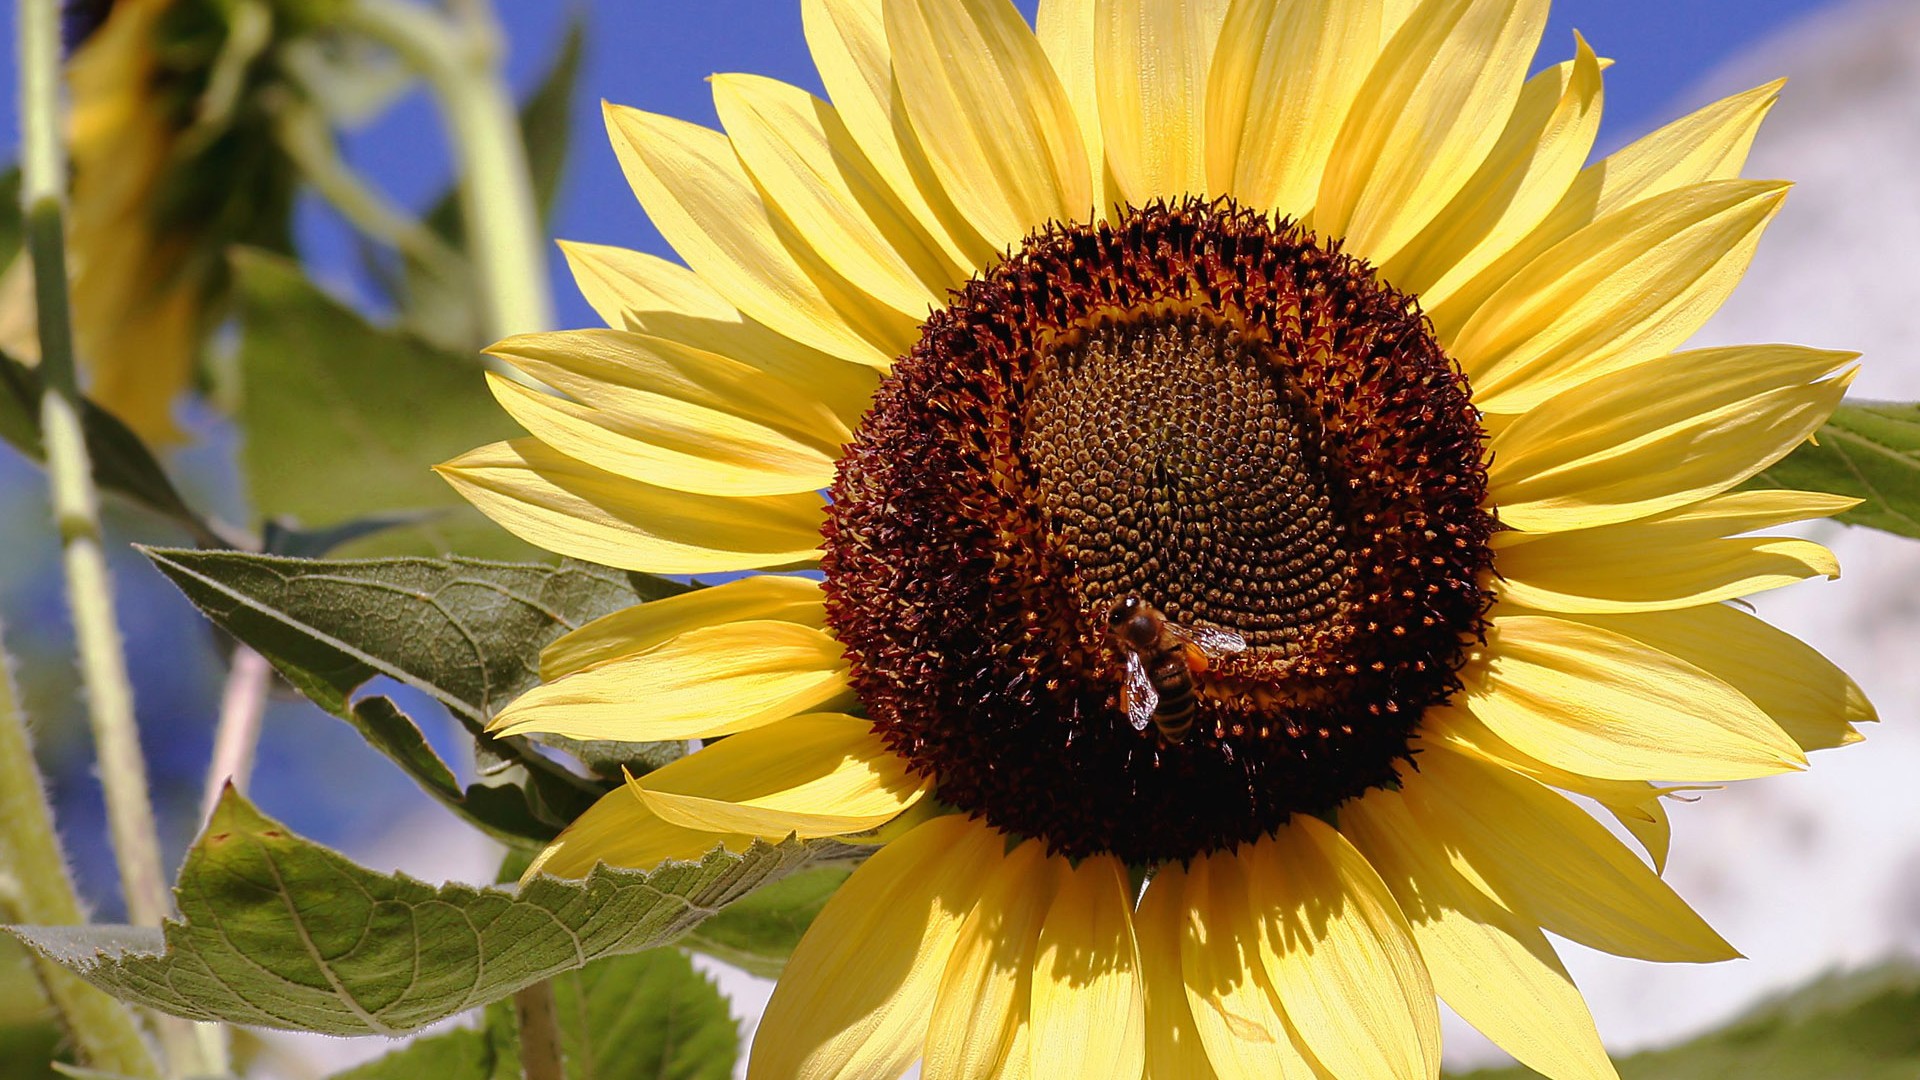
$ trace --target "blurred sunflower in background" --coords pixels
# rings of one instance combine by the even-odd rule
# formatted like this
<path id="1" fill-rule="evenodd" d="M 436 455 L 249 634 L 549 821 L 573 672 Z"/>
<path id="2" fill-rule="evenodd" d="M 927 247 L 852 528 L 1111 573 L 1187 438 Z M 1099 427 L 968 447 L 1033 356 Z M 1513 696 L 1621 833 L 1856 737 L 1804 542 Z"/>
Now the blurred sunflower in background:
<path id="1" fill-rule="evenodd" d="M 1749 534 L 1853 506 L 1825 493 L 1739 489 L 1819 428 L 1852 379 L 1854 355 L 1779 344 L 1673 352 L 1731 292 L 1787 186 L 1738 176 L 1777 83 L 1719 101 L 1591 165 L 1605 64 L 1587 47 L 1527 78 L 1548 9 L 1544 0 L 1043 0 L 1031 30 L 1006 0 L 804 0 L 808 42 L 833 103 L 754 75 L 714 77 L 722 132 L 616 107 L 607 126 L 636 195 L 688 268 L 619 248 L 567 245 L 577 280 L 611 329 L 511 337 L 493 353 L 564 398 L 495 377 L 495 394 L 532 437 L 477 449 L 440 469 L 463 494 L 515 534 L 558 553 L 643 572 L 753 575 L 604 617 L 548 648 L 539 686 L 497 716 L 496 730 L 630 741 L 719 740 L 608 795 L 545 851 L 534 871 L 578 877 L 599 861 L 642 867 L 760 838 L 844 836 L 880 846 L 827 905 L 792 958 L 757 1031 L 752 1077 L 886 1077 L 924 1057 L 924 1076 L 1435 1077 L 1440 1065 L 1437 995 L 1523 1063 L 1555 1078 L 1614 1076 L 1591 1020 L 1544 932 L 1650 961 L 1713 961 L 1737 954 L 1662 881 L 1670 785 L 1717 784 L 1797 769 L 1875 716 L 1855 684 L 1814 651 L 1730 603 L 1747 594 L 1839 571 L 1817 543 Z M 1639 839 L 1651 867 L 1562 793 L 1591 797 Z"/>

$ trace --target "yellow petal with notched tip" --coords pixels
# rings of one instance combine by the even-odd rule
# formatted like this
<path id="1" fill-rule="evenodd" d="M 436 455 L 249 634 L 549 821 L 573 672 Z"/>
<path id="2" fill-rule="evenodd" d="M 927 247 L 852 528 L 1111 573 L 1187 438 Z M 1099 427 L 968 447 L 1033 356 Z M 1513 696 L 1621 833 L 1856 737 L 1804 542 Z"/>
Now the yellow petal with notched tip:
<path id="1" fill-rule="evenodd" d="M 1215 1074 L 1201 1043 L 1187 999 L 1181 970 L 1180 943 L 1186 908 L 1186 872 L 1177 862 L 1161 867 L 1149 882 L 1134 918 L 1146 1012 L 1146 1071 L 1149 1078 L 1184 1077 L 1193 1080 L 1214 1080 Z"/>
<path id="2" fill-rule="evenodd" d="M 1418 7 L 1381 53 L 1332 147 L 1311 220 L 1317 234 L 1341 237 L 1343 249 L 1380 265 L 1392 257 L 1438 215 L 1494 147 L 1518 97 L 1547 16 L 1546 0 L 1429 0 Z"/>
<path id="3" fill-rule="evenodd" d="M 939 188 L 918 139 L 911 129 L 894 75 L 883 20 L 884 0 L 801 0 L 804 35 L 825 90 L 863 152 L 916 222 L 962 278 L 998 255 L 967 223 Z"/>
<path id="4" fill-rule="evenodd" d="M 548 551 L 624 569 L 656 573 L 694 574 L 790 566 L 817 561 L 822 501 L 816 493 L 752 497 L 716 497 L 671 490 L 610 473 L 558 453 L 533 438 L 483 446 L 435 468 L 437 472 L 480 510 L 513 534 Z"/>
<path id="5" fill-rule="evenodd" d="M 923 319 L 962 278 L 915 226 L 909 213 L 869 163 L 833 107 L 805 91 L 770 78 L 743 74 L 722 74 L 711 77 L 717 113 L 735 150 L 770 204 L 835 272 L 879 301 L 915 319 Z"/>
<path id="6" fill-rule="evenodd" d="M 561 241 L 561 247 L 584 296 L 609 326 L 674 342 L 688 349 L 723 356 L 766 374 L 786 386 L 807 388 L 805 397 L 820 400 L 832 413 L 826 429 L 840 442 L 846 442 L 868 404 L 879 377 L 876 369 L 820 352 L 746 318 L 688 269 L 649 254 L 615 247 Z"/>
<path id="7" fill-rule="evenodd" d="M 1298 218 L 1312 210 L 1332 146 L 1378 52 L 1365 44 L 1382 39 L 1380 6 L 1370 0 L 1305 0 L 1280 5 L 1266 0 L 1235 0 L 1228 9 L 1207 88 L 1207 192 L 1232 196 L 1246 206 Z"/>
<path id="8" fill-rule="evenodd" d="M 1643 614 L 1580 616 L 1581 620 L 1625 635 L 1691 663 L 1738 689 L 1787 733 L 1804 751 L 1832 748 L 1861 741 L 1854 723 L 1878 721 L 1878 716 L 1858 684 L 1811 646 L 1747 613 L 1727 605 L 1717 604 Z"/>
<path id="9" fill-rule="evenodd" d="M 1434 324 L 1441 345 L 1450 347 L 1459 330 L 1495 292 L 1546 251 L 1589 224 L 1637 202 L 1693 184 L 1739 177 L 1754 137 L 1778 95 L 1783 79 L 1721 100 L 1660 129 L 1583 170 L 1545 219 L 1470 281 L 1454 286 L 1451 281 L 1422 292 L 1422 303 Z"/>
<path id="10" fill-rule="evenodd" d="M 842 714 L 823 713 L 798 716 L 733 735 L 630 781 L 643 802 L 665 821 L 686 827 L 778 839 L 792 833 L 804 838 L 841 835 L 871 829 L 899 815 L 925 794 L 926 780 L 907 775 L 907 761 L 886 749 L 869 721 Z"/>
<path id="11" fill-rule="evenodd" d="M 1381 277 L 1403 291 L 1424 297 L 1437 286 L 1444 293 L 1447 282 L 1465 282 L 1487 266 L 1541 222 L 1561 198 L 1585 162 L 1599 128 L 1602 108 L 1602 71 L 1606 66 L 1576 33 L 1576 59 L 1542 71 L 1524 85 L 1513 112 L 1492 151 L 1443 212 L 1380 269 Z"/>
<path id="12" fill-rule="evenodd" d="M 1145 1008 L 1125 865 L 1111 855 L 1094 855 L 1059 868 L 1055 894 L 1039 936 L 1039 949 L 1034 969 L 1031 1006 L 1033 1073 L 1040 1077 L 1081 1076 L 1139 1080 L 1145 1061 Z"/>
<path id="13" fill-rule="evenodd" d="M 1086 147 L 1096 219 L 1114 220 L 1116 208 L 1122 203 L 1118 183 L 1107 166 L 1098 91 L 1096 87 L 1095 46 L 1098 25 L 1095 16 L 1096 0 L 1040 0 L 1035 21 L 1035 34 L 1062 85 L 1076 117 Z"/>
<path id="14" fill-rule="evenodd" d="M 1031 1066 L 1029 1061 L 1011 1062 L 1018 1032 L 1031 1027 L 1027 1016 L 1041 928 L 1054 893 L 1055 879 L 1064 862 L 1046 856 L 1044 843 L 1030 839 L 1015 849 L 998 868 L 973 912 L 966 919 L 942 976 L 929 1025 L 922 1068 L 922 1080 L 963 1080 L 1014 1073 Z M 1020 1040 L 1019 1057 L 1030 1058 L 1031 1039 Z"/>
<path id="15" fill-rule="evenodd" d="M 622 168 L 653 224 L 696 273 L 743 313 L 796 340 L 827 353 L 883 369 L 912 343 L 912 320 L 896 312 L 888 312 L 836 276 L 810 252 L 791 249 L 723 134 L 673 118 L 609 104 L 605 107 L 607 127 Z"/>
<path id="16" fill-rule="evenodd" d="M 1206 111 L 1208 75 L 1227 5 L 1226 0 L 1191 0 L 1171 5 L 1160 0 L 1096 0 L 1094 7 L 1095 82 L 1103 144 L 1122 198 L 1137 206 L 1158 198 L 1207 193 Z"/>
<path id="17" fill-rule="evenodd" d="M 851 698 L 839 644 L 823 631 L 788 621 L 748 620 L 692 629 L 644 653 L 613 660 L 528 690 L 491 721 L 490 729 L 502 735 L 541 730 L 577 739 L 638 742 L 711 737 L 743 731 Z"/>
<path id="18" fill-rule="evenodd" d="M 789 961 L 756 1031 L 748 1072 L 749 1080 L 844 1080 L 897 1077 L 922 1051 L 929 1020 L 944 974 L 966 918 L 974 910 L 1003 861 L 1003 834 L 957 814 L 935 819 L 881 848 L 842 885 L 816 918 Z"/>
<path id="19" fill-rule="evenodd" d="M 1837 406 L 1852 376 L 1844 370 L 1858 354 L 1780 345 L 1706 349 L 1664 356 L 1569 387 L 1515 418 L 1489 443 L 1488 499 L 1498 506 L 1502 524 L 1519 530 L 1550 531 L 1610 524 L 1669 510 L 1730 489 L 1786 455 L 1812 435 Z"/>
<path id="20" fill-rule="evenodd" d="M 597 863 L 649 871 L 665 860 L 695 861 L 720 846 L 736 852 L 745 851 L 755 837 L 684 828 L 661 820 L 639 800 L 631 789 L 623 785 L 607 793 L 571 824 L 535 858 L 521 878 L 523 882 L 539 874 L 568 878 L 584 878 Z"/>
<path id="21" fill-rule="evenodd" d="M 1662 881 L 1603 827 L 1567 799 L 1526 778 L 1440 745 L 1422 742 L 1419 769 L 1402 773 L 1403 791 L 1425 834 L 1471 879 L 1486 884 L 1495 899 L 1549 931 L 1602 951 L 1654 961 L 1709 962 L 1735 958 L 1739 955 Z"/>
<path id="22" fill-rule="evenodd" d="M 1567 532 L 1525 536 L 1495 549 L 1501 580 L 1494 585 L 1497 595 L 1513 603 L 1562 614 L 1647 611 L 1689 607 L 1737 598 L 1817 576 L 1837 577 L 1840 569 L 1830 550 L 1814 542 L 1785 537 L 1733 537 L 1739 533 L 1841 512 L 1856 501 L 1812 492 L 1733 492 L 1641 520 Z"/>
<path id="23" fill-rule="evenodd" d="M 1568 619 L 1494 611 L 1486 644 L 1461 673 L 1465 690 L 1455 701 L 1520 751 L 1569 771 L 1606 779 L 1658 779 L 1679 782 L 1720 782 L 1769 775 L 1805 767 L 1804 755 L 1767 716 L 1737 690 L 1698 667 L 1627 637 Z"/>
<path id="24" fill-rule="evenodd" d="M 1265 937 L 1260 955 L 1284 1013 L 1316 1060 L 1334 1076 L 1437 1077 L 1439 1072 L 1439 1018 L 1432 985 L 1411 937 L 1406 919 L 1374 869 L 1342 834 L 1315 817 L 1298 815 L 1275 835 L 1252 845 L 1246 863 L 1253 914 Z"/>
<path id="25" fill-rule="evenodd" d="M 751 620 L 778 620 L 821 629 L 825 626 L 824 598 L 819 581 L 786 575 L 771 574 L 754 576 L 633 605 L 589 622 L 547 645 L 540 654 L 540 678 L 549 682 L 591 666 L 644 652 L 688 631 L 707 626 Z"/>
<path id="26" fill-rule="evenodd" d="M 1569 388 L 1663 354 L 1693 334 L 1722 303 L 1744 273 L 1765 226 L 1777 212 L 1789 186 L 1780 182 L 1729 180 L 1696 185 L 1654 197 L 1595 222 L 1548 250 L 1491 297 L 1447 347 L 1469 377 L 1476 405 L 1490 413 L 1522 414 Z"/>
<path id="27" fill-rule="evenodd" d="M 1262 933 L 1254 921 L 1256 898 L 1250 894 L 1243 848 L 1233 852 L 1219 852 L 1193 860 L 1186 874 L 1183 909 L 1178 911 L 1181 975 L 1196 1031 L 1215 1072 L 1223 1080 L 1314 1080 L 1320 1074 L 1281 1012 L 1261 959 Z"/>
<path id="28" fill-rule="evenodd" d="M 1556 1080 L 1614 1080 L 1617 1076 L 1598 1035 L 1588 1009 L 1553 948 L 1539 928 L 1469 883 L 1452 867 L 1444 851 L 1426 835 L 1398 792 L 1377 789 L 1341 808 L 1340 827 L 1382 877 L 1406 917 L 1437 992 L 1456 1012 L 1523 1064 Z"/>
<path id="29" fill-rule="evenodd" d="M 1053 220 L 1085 220 L 1090 213 L 1093 197 L 1085 145 L 1065 92 L 1026 22 L 1008 0 L 885 0 L 885 27 L 895 75 L 913 128 L 946 195 L 980 235 L 998 250 L 1015 245 L 1033 229 Z"/>

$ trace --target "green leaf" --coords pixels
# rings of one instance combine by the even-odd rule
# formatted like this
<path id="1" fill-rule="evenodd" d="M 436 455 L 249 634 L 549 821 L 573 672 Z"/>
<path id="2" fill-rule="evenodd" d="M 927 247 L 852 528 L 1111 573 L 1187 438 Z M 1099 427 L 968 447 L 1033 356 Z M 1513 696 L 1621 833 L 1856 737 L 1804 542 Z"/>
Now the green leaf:
<path id="1" fill-rule="evenodd" d="M 790 955 L 816 916 L 849 875 L 851 867 L 827 866 L 789 877 L 760 890 L 699 925 L 686 937 L 684 944 L 765 978 L 780 976 Z"/>
<path id="2" fill-rule="evenodd" d="M 1838 516 L 1838 520 L 1920 539 L 1920 403 L 1864 403 L 1841 406 L 1818 434 L 1818 444 L 1806 443 L 1749 482 L 1749 487 L 1804 489 L 1837 493 L 1864 499 L 1863 505 Z"/>
<path id="3" fill-rule="evenodd" d="M 479 1028 L 464 1028 L 418 1039 L 369 1063 L 332 1076 L 329 1080 L 496 1080 L 519 1080 L 521 1073 L 511 1019 L 504 1023 L 490 1022 Z M 489 1010 L 489 1020 L 493 1013 L 502 1010 Z"/>
<path id="4" fill-rule="evenodd" d="M 553 566 L 491 563 L 462 558 L 323 561 L 225 551 L 143 548 L 144 553 L 215 625 L 262 654 L 290 683 L 322 708 L 349 723 L 436 799 L 506 843 L 541 844 L 588 807 L 607 785 L 576 776 L 517 739 L 496 739 L 484 733 L 484 724 L 498 708 L 538 682 L 539 650 L 560 634 L 611 611 L 684 590 L 685 586 L 582 563 Z M 382 697 L 351 703 L 352 693 L 378 674 L 390 677 L 442 701 L 462 723 L 493 766 L 482 783 L 462 787 L 410 718 Z M 635 744 L 626 757 L 643 763 L 654 750 Z"/>
<path id="5" fill-rule="evenodd" d="M 188 507 L 154 455 L 134 432 L 106 411 L 82 399 L 82 424 L 95 482 L 102 489 L 180 524 L 199 542 L 221 547 L 228 545 L 206 521 Z M 40 422 L 41 378 L 38 370 L 0 352 L 0 437 L 36 462 L 45 461 Z"/>
<path id="6" fill-rule="evenodd" d="M 1905 959 L 1850 973 L 1829 975 L 1766 1002 L 1718 1030 L 1672 1048 L 1643 1052 L 1615 1061 L 1622 1080 L 1720 1080 L 1731 1076 L 1747 1080 L 1913 1080 L 1920 1072 L 1920 964 Z M 1457 1080 L 1519 1080 L 1539 1074 L 1518 1066 L 1463 1074 Z"/>
<path id="7" fill-rule="evenodd" d="M 717 849 L 697 862 L 669 862 L 650 872 L 602 867 L 580 882 L 539 876 L 517 891 L 450 883 L 436 888 L 399 874 L 377 874 L 294 834 L 229 789 L 188 855 L 176 888 L 181 918 L 160 930 L 120 926 L 13 927 L 11 933 L 94 985 L 126 1000 L 192 1019 L 350 1035 L 398 1035 L 509 995 L 525 986 L 609 956 L 632 954 L 665 944 L 757 887 L 807 867 L 853 857 L 857 849 L 824 841 L 757 842 L 741 855 Z"/>
<path id="8" fill-rule="evenodd" d="M 23 247 L 23 220 L 21 214 L 21 175 L 19 167 L 15 164 L 0 172 L 0 270 L 4 270 Z"/>
<path id="9" fill-rule="evenodd" d="M 443 508 L 448 512 L 408 528 L 388 530 L 348 546 L 352 554 L 437 554 L 448 551 L 516 559 L 538 555 L 487 521 L 431 471 L 431 466 L 479 445 L 515 436 L 518 429 L 493 400 L 476 357 L 435 348 L 412 336 L 375 327 L 316 288 L 292 261 L 256 252 L 241 252 L 233 259 L 243 328 L 238 358 L 243 390 L 238 415 L 243 430 L 242 469 L 253 508 L 263 518 L 287 517 L 303 528 L 320 529 L 379 514 Z"/>

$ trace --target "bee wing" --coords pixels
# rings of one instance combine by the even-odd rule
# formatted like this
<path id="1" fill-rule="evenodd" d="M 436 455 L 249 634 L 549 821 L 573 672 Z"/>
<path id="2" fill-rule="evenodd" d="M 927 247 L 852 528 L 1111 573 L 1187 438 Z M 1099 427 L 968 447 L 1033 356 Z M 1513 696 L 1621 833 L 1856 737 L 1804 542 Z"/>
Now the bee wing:
<path id="1" fill-rule="evenodd" d="M 1231 631 L 1211 628 L 1178 626 L 1170 623 L 1167 627 L 1181 638 L 1210 656 L 1242 652 L 1246 647 L 1244 639 L 1238 634 Z"/>
<path id="2" fill-rule="evenodd" d="M 1150 679 L 1140 654 L 1128 650 L 1125 680 L 1122 687 L 1121 704 L 1133 729 L 1145 731 L 1158 704 L 1159 696 Z"/>

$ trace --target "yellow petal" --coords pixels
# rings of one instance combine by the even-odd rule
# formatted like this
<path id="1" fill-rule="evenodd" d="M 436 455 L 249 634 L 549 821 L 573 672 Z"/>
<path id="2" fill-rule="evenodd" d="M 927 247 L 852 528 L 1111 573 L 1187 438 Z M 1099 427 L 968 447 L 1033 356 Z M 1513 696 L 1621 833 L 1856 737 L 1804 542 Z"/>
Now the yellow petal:
<path id="1" fill-rule="evenodd" d="M 1405 916 L 1365 857 L 1334 829 L 1313 816 L 1297 816 L 1275 836 L 1253 845 L 1247 867 L 1250 895 L 1267 943 L 1261 952 L 1268 977 L 1285 1014 L 1315 1059 L 1335 1076 L 1420 1078 L 1439 1076 L 1439 1018 L 1432 983 L 1414 945 Z"/>
<path id="2" fill-rule="evenodd" d="M 644 653 L 612 660 L 529 690 L 494 718 L 489 728 L 502 736 L 540 730 L 583 740 L 652 741 L 712 737 L 744 731 L 851 697 L 839 644 L 823 631 L 787 621 L 749 620 L 692 629 Z"/>
<path id="3" fill-rule="evenodd" d="M 888 750 L 866 720 L 842 714 L 821 713 L 798 716 L 731 736 L 630 781 L 643 802 L 664 820 L 684 827 L 778 839 L 793 833 L 803 838 L 843 835 L 876 827 L 904 812 L 925 793 L 925 779 L 908 775 L 906 760 Z"/>
<path id="4" fill-rule="evenodd" d="M 822 83 L 857 144 L 913 218 L 963 277 L 997 256 L 995 250 L 969 226 L 932 178 L 931 166 L 908 121 L 894 74 L 883 21 L 883 0 L 801 0 L 804 33 Z"/>
<path id="5" fill-rule="evenodd" d="M 1140 978 L 1126 868 L 1113 856 L 1095 855 L 1059 868 L 1057 890 L 1039 936 L 1039 951 L 1033 974 L 1031 1009 L 1033 1073 L 1042 1077 L 1081 1076 L 1139 1080 L 1145 1061 L 1145 1003 Z"/>
<path id="6" fill-rule="evenodd" d="M 882 369 L 913 343 L 913 321 L 896 312 L 890 314 L 848 285 L 809 252 L 790 248 L 724 135 L 681 120 L 611 105 L 606 107 L 607 127 L 623 170 L 654 225 L 694 271 L 740 311 L 783 334 L 819 350 Z"/>
<path id="7" fill-rule="evenodd" d="M 1035 34 L 1064 89 L 1075 114 L 1086 147 L 1096 216 L 1112 221 L 1121 201 L 1116 180 L 1107 166 L 1095 71 L 1096 0 L 1040 0 L 1035 21 Z"/>
<path id="8" fill-rule="evenodd" d="M 1456 870 L 1487 887 L 1509 909 L 1549 931 L 1600 950 L 1642 959 L 1673 962 L 1706 962 L 1734 958 L 1739 955 L 1663 882 L 1604 828 L 1569 801 L 1533 781 L 1441 745 L 1425 743 L 1417 770 L 1402 774 L 1403 791 L 1424 832 L 1453 859 Z"/>
<path id="9" fill-rule="evenodd" d="M 754 1038 L 748 1080 L 844 1080 L 897 1077 L 921 1052 L 940 984 L 963 924 L 1003 861 L 1004 835 L 958 814 L 932 820 L 880 849 L 847 880 L 824 907 L 796 949 L 774 991 Z"/>
<path id="10" fill-rule="evenodd" d="M 611 660 L 644 652 L 683 633 L 701 627 L 748 620 L 780 620 L 820 629 L 825 625 L 824 601 L 819 581 L 784 575 L 759 575 L 630 606 L 590 622 L 557 639 L 541 651 L 540 678 L 549 682 L 571 673 Z"/>
<path id="11" fill-rule="evenodd" d="M 1585 162 L 1599 128 L 1603 98 L 1601 73 L 1605 65 L 1576 33 L 1576 59 L 1543 71 L 1526 82 L 1513 112 L 1492 151 L 1450 205 L 1381 269 L 1381 276 L 1404 291 L 1425 297 L 1450 291 L 1449 284 L 1469 280 L 1540 223 L 1562 197 Z"/>
<path id="12" fill-rule="evenodd" d="M 938 305 L 945 291 L 964 278 L 917 226 L 886 182 L 868 162 L 834 108 L 803 90 L 762 76 L 722 73 L 711 78 L 717 113 L 737 153 L 770 204 L 835 272 L 879 301 L 919 321 Z"/>
<path id="13" fill-rule="evenodd" d="M 1345 249 L 1378 264 L 1387 261 L 1438 215 L 1494 147 L 1518 97 L 1547 16 L 1546 0 L 1431 0 L 1417 8 L 1378 58 L 1333 146 L 1313 215 L 1314 229 L 1323 235 L 1343 237 Z"/>
<path id="14" fill-rule="evenodd" d="M 1579 613 L 1642 611 L 1689 607 L 1739 597 L 1817 576 L 1838 577 L 1839 567 L 1828 548 L 1810 541 L 1779 537 L 1732 537 L 1736 534 L 1839 512 L 1855 504 L 1851 499 L 1817 493 L 1756 491 L 1728 493 L 1642 520 L 1533 537 L 1497 548 L 1496 561 L 1503 579 L 1495 587 L 1503 599 L 1548 611 Z"/>
<path id="15" fill-rule="evenodd" d="M 607 793 L 556 837 L 533 861 L 523 875 L 522 882 L 540 874 L 569 878 L 583 878 L 599 863 L 649 871 L 665 860 L 697 860 L 721 845 L 736 852 L 745 850 L 755 838 L 739 834 L 724 835 L 702 830 L 689 829 L 664 822 L 643 805 L 631 789 L 623 785 Z"/>
<path id="16" fill-rule="evenodd" d="M 1194 860 L 1185 878 L 1185 902 L 1178 913 L 1181 973 L 1189 1007 L 1202 1047 L 1221 1080 L 1316 1080 L 1320 1075 L 1280 1009 L 1262 962 L 1263 934 L 1254 919 L 1256 899 L 1250 894 L 1243 848 L 1238 852 L 1219 852 Z"/>
<path id="17" fill-rule="evenodd" d="M 1782 79 L 1717 102 L 1664 127 L 1583 170 L 1546 218 L 1491 264 L 1465 284 L 1431 288 L 1422 294 L 1423 305 L 1432 319 L 1443 345 L 1450 345 L 1460 329 L 1499 288 L 1540 255 L 1584 227 L 1637 201 L 1704 181 L 1737 178 L 1761 122 L 1777 99 Z"/>
<path id="18" fill-rule="evenodd" d="M 1134 204 L 1207 192 L 1206 110 L 1207 80 L 1227 0 L 1192 0 L 1170 4 L 1160 0 L 1096 0 L 1094 20 L 1095 77 L 1105 156 L 1117 180 L 1121 197 Z"/>
<path id="19" fill-rule="evenodd" d="M 1334 141 L 1371 67 L 1382 33 L 1380 5 L 1370 0 L 1300 0 L 1279 5 L 1268 0 L 1235 0 L 1228 9 L 1207 91 L 1207 191 L 1231 195 L 1245 205 L 1300 219 L 1313 207 Z"/>
<path id="20" fill-rule="evenodd" d="M 1739 690 L 1786 732 L 1805 751 L 1833 748 L 1862 740 L 1852 724 L 1877 721 L 1877 715 L 1857 683 L 1809 645 L 1753 616 L 1728 605 L 1715 604 L 1674 611 L 1628 615 L 1582 616 L 1584 620 L 1625 635 L 1700 667 Z"/>
<path id="21" fill-rule="evenodd" d="M 1146 1014 L 1146 1072 L 1149 1077 L 1214 1080 L 1215 1074 L 1201 1043 L 1187 999 L 1181 970 L 1180 943 L 1186 908 L 1186 872 L 1177 864 L 1169 864 L 1156 871 L 1141 900 L 1133 921 L 1140 955 Z"/>
<path id="22" fill-rule="evenodd" d="M 677 343 L 689 349 L 720 355 L 768 374 L 784 386 L 807 388 L 800 400 L 819 400 L 831 411 L 828 425 L 839 442 L 846 442 L 867 405 L 880 375 L 875 369 L 815 350 L 745 317 L 690 270 L 652 255 L 615 247 L 562 241 L 560 245 L 583 295 L 610 328 L 628 330 Z"/>
<path id="23" fill-rule="evenodd" d="M 1852 374 L 1816 382 L 1847 367 L 1858 355 L 1792 346 L 1735 346 L 1663 356 L 1574 385 L 1538 403 L 1499 432 L 1489 445 L 1489 499 L 1498 507 L 1502 524 L 1534 532 L 1610 524 L 1669 510 L 1730 489 L 1780 459 L 1811 436 L 1838 405 Z"/>
<path id="24" fill-rule="evenodd" d="M 1781 206 L 1788 185 L 1778 182 L 1729 180 L 1696 185 L 1651 198 L 1599 220 L 1550 249 L 1494 294 L 1447 347 L 1469 376 L 1479 408 L 1492 413 L 1522 413 L 1569 387 L 1663 354 L 1688 337 L 1719 307 L 1743 274 L 1764 228 Z"/>
<path id="25" fill-rule="evenodd" d="M 1003 1074 L 1018 1030 L 1029 1027 L 1027 1016 L 1041 928 L 1054 892 L 1054 880 L 1061 861 L 1048 858 L 1042 842 L 1029 839 L 1006 857 L 961 929 L 940 984 L 927 1035 L 922 1080 L 966 1080 Z M 1029 1039 L 1020 1048 L 1023 1059 L 1029 1055 Z"/>
<path id="26" fill-rule="evenodd" d="M 1751 778 L 1805 767 L 1804 754 L 1740 692 L 1692 664 L 1600 627 L 1542 615 L 1494 613 L 1483 652 L 1462 674 L 1465 690 L 1455 701 L 1520 751 L 1568 771 L 1606 779 L 1717 782 Z"/>
<path id="27" fill-rule="evenodd" d="M 657 573 L 692 574 L 791 566 L 817 561 L 823 501 L 815 493 L 741 498 L 699 495 L 656 486 L 600 470 L 559 453 L 534 439 L 522 439 L 480 447 L 435 469 L 479 510 L 522 539 L 556 553 L 620 568 Z"/>
<path id="28" fill-rule="evenodd" d="M 1010 247 L 1049 220 L 1086 220 L 1093 204 L 1086 150 L 1072 106 L 1031 30 L 1008 0 L 887 0 L 884 15 L 894 70 L 909 117 L 943 190 L 974 228 L 996 249 Z"/>
<path id="29" fill-rule="evenodd" d="M 1460 876 L 1439 845 L 1426 835 L 1398 792 L 1378 789 L 1341 807 L 1340 826 L 1384 880 L 1411 924 L 1411 931 L 1440 997 L 1477 1029 L 1528 1067 L 1559 1080 L 1615 1080 L 1616 1076 L 1586 1006 L 1555 951 L 1537 926 L 1511 911 Z"/>

